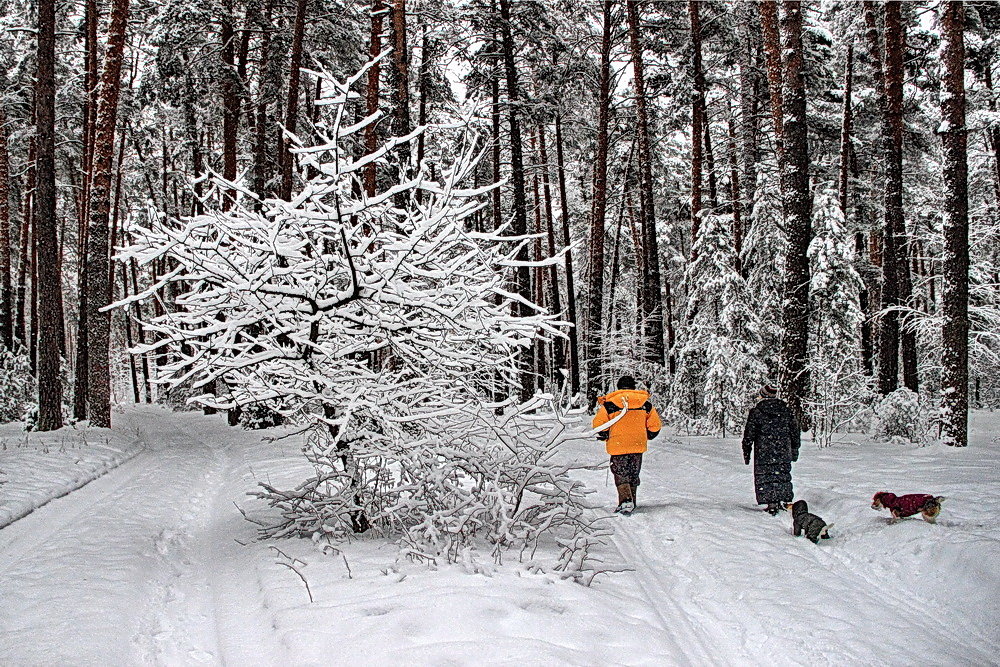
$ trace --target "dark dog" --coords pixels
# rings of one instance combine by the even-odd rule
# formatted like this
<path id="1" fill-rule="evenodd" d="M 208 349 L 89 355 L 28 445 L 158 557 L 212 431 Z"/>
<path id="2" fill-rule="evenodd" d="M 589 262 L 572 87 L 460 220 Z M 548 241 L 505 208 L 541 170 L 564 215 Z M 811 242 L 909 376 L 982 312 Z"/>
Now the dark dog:
<path id="1" fill-rule="evenodd" d="M 799 500 L 793 503 L 786 504 L 786 508 L 792 513 L 793 521 L 793 534 L 797 537 L 805 532 L 806 537 L 814 543 L 818 543 L 819 539 L 830 539 L 828 531 L 832 524 L 828 524 L 820 517 L 808 511 L 808 506 L 805 500 Z"/>
<path id="2" fill-rule="evenodd" d="M 920 513 L 925 521 L 934 524 L 946 497 L 927 494 L 910 494 L 899 496 L 889 492 L 878 492 L 873 496 L 871 508 L 878 510 L 889 509 L 895 519 L 905 518 Z"/>

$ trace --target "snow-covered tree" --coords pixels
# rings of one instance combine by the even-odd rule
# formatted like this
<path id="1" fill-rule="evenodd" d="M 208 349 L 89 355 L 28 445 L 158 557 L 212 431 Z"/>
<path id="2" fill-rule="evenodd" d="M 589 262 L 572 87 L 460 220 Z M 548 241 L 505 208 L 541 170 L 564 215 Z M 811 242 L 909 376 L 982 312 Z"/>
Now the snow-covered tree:
<path id="1" fill-rule="evenodd" d="M 579 530 L 586 531 L 579 486 L 549 460 L 565 429 L 532 429 L 527 412 L 546 408 L 543 400 L 496 415 L 513 400 L 488 404 L 483 396 L 516 396 L 518 351 L 539 335 L 559 335 L 553 318 L 528 302 L 529 316 L 517 317 L 511 312 L 519 297 L 508 290 L 517 252 L 530 238 L 508 238 L 504 228 L 488 233 L 474 232 L 471 222 L 489 188 L 465 188 L 483 151 L 475 136 L 459 127 L 419 128 L 406 137 L 387 139 L 375 152 L 359 157 L 347 148 L 354 137 L 381 119 L 379 112 L 351 125 L 345 118 L 365 69 L 343 83 L 320 71 L 327 97 L 319 101 L 323 114 L 315 129 L 324 139 L 319 145 L 296 148 L 306 185 L 288 201 L 258 198 L 239 183 L 216 181 L 218 191 L 238 191 L 235 206 L 175 220 L 155 211 L 129 228 L 133 243 L 118 256 L 146 266 L 159 259 L 171 268 L 135 299 L 148 298 L 172 284 L 178 291 L 174 310 L 144 324 L 157 337 L 148 350 L 170 349 L 173 360 L 160 369 L 169 383 L 209 387 L 222 382 L 229 392 L 206 393 L 193 400 L 221 409 L 266 402 L 285 416 L 312 426 L 305 454 L 316 472 L 290 492 L 264 484 L 259 495 L 280 511 L 280 519 L 263 530 L 268 536 L 326 536 L 374 529 L 383 534 L 402 534 L 410 554 L 425 558 L 456 558 L 475 536 L 486 537 L 497 549 L 523 544 L 546 532 L 567 530 L 571 554 L 581 546 Z M 410 180 L 392 181 L 402 172 L 385 165 L 425 130 L 434 144 L 436 179 L 421 168 Z M 360 181 L 371 164 L 381 171 L 381 190 L 367 195 Z"/>
<path id="2" fill-rule="evenodd" d="M 678 368 L 673 391 L 675 409 L 691 418 L 699 418 L 712 430 L 727 433 L 741 428 L 754 393 L 768 373 L 761 355 L 760 317 L 754 310 L 746 282 L 736 270 L 730 217 L 711 214 L 703 217 L 699 235 L 694 247 L 696 258 L 689 266 L 688 282 L 691 288 L 689 319 L 679 344 Z"/>
<path id="3" fill-rule="evenodd" d="M 813 331 L 810 341 L 811 412 L 813 430 L 821 441 L 864 413 L 871 404 L 872 393 L 869 379 L 863 372 L 859 337 L 865 314 L 861 311 L 859 297 L 864 285 L 855 267 L 854 241 L 846 229 L 842 211 L 834 193 L 824 190 L 814 199 L 813 228 L 815 235 L 809 249 L 811 268 L 810 296 L 813 312 Z"/>

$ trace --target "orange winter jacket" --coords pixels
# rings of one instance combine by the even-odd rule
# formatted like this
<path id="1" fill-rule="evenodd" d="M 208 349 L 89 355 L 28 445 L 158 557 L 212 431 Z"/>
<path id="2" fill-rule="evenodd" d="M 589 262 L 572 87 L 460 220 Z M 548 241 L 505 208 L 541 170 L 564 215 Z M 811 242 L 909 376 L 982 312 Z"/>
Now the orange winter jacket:
<path id="1" fill-rule="evenodd" d="M 626 389 L 616 391 L 598 398 L 599 409 L 592 423 L 594 428 L 598 428 L 619 416 L 621 410 L 627 406 L 627 413 L 607 429 L 601 432 L 608 434 L 606 441 L 606 450 L 609 455 L 640 453 L 647 451 L 647 440 L 656 437 L 661 429 L 661 423 L 658 413 L 649 401 L 650 395 L 647 391 Z"/>

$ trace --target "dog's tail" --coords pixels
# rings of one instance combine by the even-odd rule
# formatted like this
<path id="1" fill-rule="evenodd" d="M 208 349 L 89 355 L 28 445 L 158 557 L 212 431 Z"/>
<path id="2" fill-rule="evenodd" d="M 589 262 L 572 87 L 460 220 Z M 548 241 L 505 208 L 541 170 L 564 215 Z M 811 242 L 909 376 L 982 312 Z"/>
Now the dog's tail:
<path id="1" fill-rule="evenodd" d="M 832 523 L 824 525 L 820 532 L 820 538 L 825 539 L 830 539 L 831 535 L 829 533 L 830 528 L 835 524 Z"/>

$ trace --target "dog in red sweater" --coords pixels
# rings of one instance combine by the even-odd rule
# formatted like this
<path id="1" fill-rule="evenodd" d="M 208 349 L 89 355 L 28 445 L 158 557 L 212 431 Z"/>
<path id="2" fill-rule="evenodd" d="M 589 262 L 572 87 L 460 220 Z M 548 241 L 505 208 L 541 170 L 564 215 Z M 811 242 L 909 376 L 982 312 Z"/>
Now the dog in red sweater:
<path id="1" fill-rule="evenodd" d="M 920 513 L 925 521 L 934 524 L 946 497 L 926 494 L 910 494 L 898 496 L 890 492 L 878 492 L 873 497 L 871 507 L 876 510 L 889 509 L 895 519 L 905 518 Z"/>

